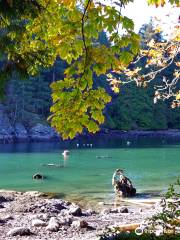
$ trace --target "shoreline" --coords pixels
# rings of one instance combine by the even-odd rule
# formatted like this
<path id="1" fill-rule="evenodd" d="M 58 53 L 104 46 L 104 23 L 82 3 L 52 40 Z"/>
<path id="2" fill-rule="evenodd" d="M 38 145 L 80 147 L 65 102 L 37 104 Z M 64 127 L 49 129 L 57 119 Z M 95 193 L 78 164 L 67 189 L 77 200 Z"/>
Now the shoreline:
<path id="1" fill-rule="evenodd" d="M 85 209 L 80 207 L 75 203 L 60 199 L 54 198 L 55 197 L 50 198 L 47 194 L 35 191 L 20 192 L 7 190 L 0 190 L 0 235 L 2 238 L 7 240 L 12 239 L 26 239 L 33 240 L 40 239 L 44 240 L 48 239 L 55 240 L 55 239 L 68 240 L 72 239 L 76 240 L 81 239 L 85 240 L 96 239 L 99 234 L 105 231 L 106 228 L 112 226 L 119 226 L 125 224 L 130 224 L 141 223 L 145 221 L 145 219 L 151 217 L 156 211 L 155 207 L 159 201 L 159 199 L 133 200 L 135 199 L 130 200 L 124 199 L 120 206 L 111 206 L 102 204 L 100 210 L 95 211 L 91 209 Z M 22 227 L 30 230 L 28 238 L 15 238 L 8 234 L 12 230 L 17 227 Z M 51 221 L 57 222 L 57 228 L 51 231 L 48 227 Z M 126 202 L 130 202 L 130 206 L 127 206 Z"/>
<path id="2" fill-rule="evenodd" d="M 18 135 L 14 133 L 8 134 L 4 134 L 0 133 L 0 144 L 13 143 L 26 143 L 47 142 L 60 142 L 58 143 L 67 142 L 80 141 L 85 139 L 89 139 L 94 140 L 100 137 L 104 137 L 104 136 L 112 138 L 113 137 L 124 140 L 131 140 L 135 139 L 136 140 L 140 138 L 155 138 L 165 140 L 169 140 L 180 141 L 180 129 L 155 130 L 131 130 L 127 131 L 123 130 L 118 130 L 102 129 L 98 132 L 95 134 L 84 133 L 84 134 L 77 136 L 72 140 L 69 140 L 63 141 L 61 137 L 56 133 L 54 129 L 49 126 L 46 126 L 39 124 L 38 125 L 33 128 L 35 128 L 34 132 L 30 132 L 24 135 L 20 134 Z"/>
<path id="3" fill-rule="evenodd" d="M 19 193 L 19 192 L 23 194 L 27 192 L 33 193 L 37 193 L 48 198 L 52 198 L 59 199 L 70 202 L 73 202 L 78 205 L 82 208 L 84 209 L 88 209 L 90 208 L 95 211 L 100 211 L 104 208 L 109 207 L 113 207 L 115 202 L 115 193 L 113 192 L 106 195 L 101 195 L 103 196 L 93 194 L 89 195 L 71 194 L 64 194 L 61 192 L 54 192 L 39 190 L 40 189 L 34 190 L 28 189 L 24 190 L 18 189 L 11 189 L 5 188 L 7 189 L 0 189 L 0 196 L 2 192 L 3 193 L 11 193 L 15 192 Z M 122 198 L 120 205 L 122 205 L 126 207 L 131 207 L 141 205 L 141 203 L 152 202 L 152 201 L 156 202 L 160 200 L 164 195 L 161 193 L 156 191 L 154 192 L 138 192 L 137 191 L 136 196 L 127 198 Z"/>

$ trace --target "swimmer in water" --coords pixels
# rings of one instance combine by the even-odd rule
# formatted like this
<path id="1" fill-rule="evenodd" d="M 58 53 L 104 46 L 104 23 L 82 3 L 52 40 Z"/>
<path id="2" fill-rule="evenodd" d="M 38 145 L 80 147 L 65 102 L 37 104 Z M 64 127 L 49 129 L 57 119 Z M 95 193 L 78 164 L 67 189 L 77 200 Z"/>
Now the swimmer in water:
<path id="1" fill-rule="evenodd" d="M 68 157 L 69 155 L 69 150 L 64 150 L 64 152 L 62 154 L 64 158 L 65 161 Z"/>

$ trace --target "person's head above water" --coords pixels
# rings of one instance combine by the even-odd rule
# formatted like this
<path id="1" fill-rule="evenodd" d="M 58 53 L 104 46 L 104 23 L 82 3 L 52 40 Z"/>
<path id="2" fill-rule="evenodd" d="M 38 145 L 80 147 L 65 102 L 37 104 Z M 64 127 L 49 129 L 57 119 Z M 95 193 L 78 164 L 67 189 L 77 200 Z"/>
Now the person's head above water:
<path id="1" fill-rule="evenodd" d="M 122 173 L 123 175 L 124 171 L 125 170 L 120 169 L 116 169 L 116 173 L 120 173 L 118 174 Z"/>

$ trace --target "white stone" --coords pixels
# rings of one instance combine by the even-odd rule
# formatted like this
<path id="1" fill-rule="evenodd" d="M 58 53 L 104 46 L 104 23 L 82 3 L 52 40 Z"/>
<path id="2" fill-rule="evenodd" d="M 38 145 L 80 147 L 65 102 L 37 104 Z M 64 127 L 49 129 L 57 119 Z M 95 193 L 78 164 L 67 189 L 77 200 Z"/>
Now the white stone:
<path id="1" fill-rule="evenodd" d="M 7 236 L 14 236 L 21 235 L 19 236 L 30 235 L 31 234 L 30 229 L 25 227 L 16 227 L 12 229 L 7 233 Z"/>
<path id="2" fill-rule="evenodd" d="M 71 205 L 69 209 L 69 214 L 72 214 L 74 216 L 81 216 L 82 215 L 82 211 L 80 207 L 76 205 Z"/>
<path id="3" fill-rule="evenodd" d="M 109 214 L 111 212 L 110 209 L 103 209 L 101 212 L 101 214 Z"/>
<path id="4" fill-rule="evenodd" d="M 47 220 L 49 217 L 50 216 L 46 213 L 44 214 L 42 214 L 42 218 L 43 220 Z"/>
<path id="5" fill-rule="evenodd" d="M 72 226 L 76 228 L 87 228 L 88 227 L 88 223 L 84 220 L 77 220 L 72 222 Z"/>
<path id="6" fill-rule="evenodd" d="M 62 217 L 62 215 L 59 219 L 59 224 L 62 225 L 70 225 L 72 222 L 72 218 L 70 217 Z"/>
<path id="7" fill-rule="evenodd" d="M 2 219 L 6 221 L 7 220 L 12 220 L 13 218 L 13 216 L 12 216 L 8 214 L 9 215 L 7 215 Z"/>
<path id="8" fill-rule="evenodd" d="M 35 219 L 33 220 L 32 221 L 32 226 L 40 227 L 48 225 L 46 223 L 46 222 L 43 221 L 39 219 Z"/>
<path id="9" fill-rule="evenodd" d="M 96 213 L 96 212 L 91 209 L 89 209 L 84 212 L 84 213 L 86 216 L 90 216 Z"/>
<path id="10" fill-rule="evenodd" d="M 40 197 L 44 195 L 44 193 L 37 191 L 28 191 L 24 193 L 24 195 L 32 197 Z"/>
<path id="11" fill-rule="evenodd" d="M 54 217 L 51 217 L 48 225 L 46 228 L 48 231 L 58 231 L 59 229 L 59 224 L 58 220 Z"/>
<path id="12" fill-rule="evenodd" d="M 100 206 L 102 206 L 106 203 L 102 202 L 98 202 L 99 207 Z"/>

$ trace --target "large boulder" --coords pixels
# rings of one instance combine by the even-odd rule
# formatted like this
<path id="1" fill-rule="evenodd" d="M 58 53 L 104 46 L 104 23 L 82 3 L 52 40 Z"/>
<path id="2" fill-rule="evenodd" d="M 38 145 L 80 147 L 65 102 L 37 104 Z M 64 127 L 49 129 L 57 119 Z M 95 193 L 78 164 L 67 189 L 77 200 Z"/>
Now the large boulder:
<path id="1" fill-rule="evenodd" d="M 31 233 L 30 229 L 25 227 L 16 227 L 12 229 L 7 233 L 7 236 L 19 236 L 17 235 L 21 236 L 30 235 Z"/>
<path id="2" fill-rule="evenodd" d="M 33 175 L 32 178 L 38 180 L 43 180 L 45 177 L 46 179 L 46 177 L 39 173 L 37 173 Z"/>
<path id="3" fill-rule="evenodd" d="M 74 204 L 72 204 L 69 209 L 69 214 L 70 214 L 74 216 L 82 216 L 82 211 L 80 207 Z"/>
<path id="4" fill-rule="evenodd" d="M 55 217 L 51 217 L 48 225 L 46 228 L 49 232 L 50 231 L 54 232 L 58 231 L 60 226 L 58 221 Z"/>
<path id="5" fill-rule="evenodd" d="M 123 182 L 124 183 L 120 182 L 119 181 L 118 188 L 118 194 L 123 197 L 134 197 L 136 194 L 136 190 L 131 183 L 130 185 Z"/>
<path id="6" fill-rule="evenodd" d="M 0 203 L 5 202 L 13 201 L 13 198 L 11 197 L 5 196 L 7 197 L 0 195 Z"/>
<path id="7" fill-rule="evenodd" d="M 0 130 L 0 142 L 7 143 L 13 142 L 13 139 L 14 129 L 11 124 L 7 114 L 6 114 L 4 105 L 0 104 L 0 127 L 1 125 Z"/>
<path id="8" fill-rule="evenodd" d="M 23 141 L 28 139 L 28 134 L 26 129 L 22 123 L 16 123 L 15 126 L 15 137 L 17 140 L 18 141 Z"/>
<path id="9" fill-rule="evenodd" d="M 112 180 L 112 184 L 114 187 L 115 193 L 121 197 L 132 197 L 136 195 L 136 189 L 134 188 L 132 183 L 130 179 L 124 175 L 124 171 L 122 169 L 118 169 L 114 172 Z"/>
<path id="10" fill-rule="evenodd" d="M 37 124 L 33 127 L 31 128 L 29 132 L 30 138 L 34 141 L 47 141 L 58 137 L 58 136 L 54 129 L 49 126 L 38 123 L 39 124 Z"/>

